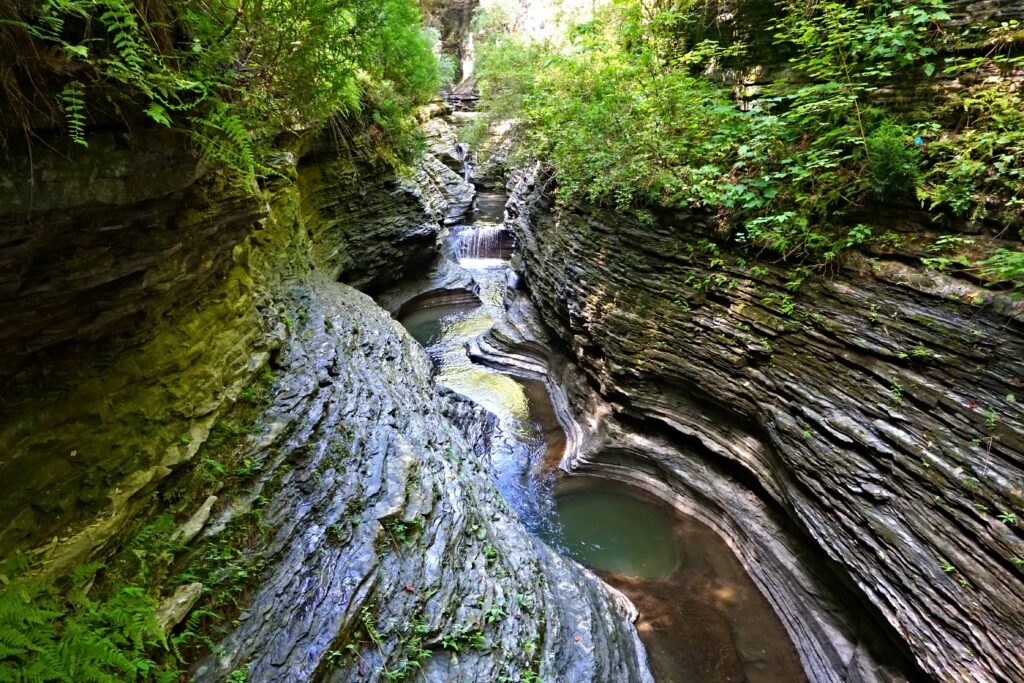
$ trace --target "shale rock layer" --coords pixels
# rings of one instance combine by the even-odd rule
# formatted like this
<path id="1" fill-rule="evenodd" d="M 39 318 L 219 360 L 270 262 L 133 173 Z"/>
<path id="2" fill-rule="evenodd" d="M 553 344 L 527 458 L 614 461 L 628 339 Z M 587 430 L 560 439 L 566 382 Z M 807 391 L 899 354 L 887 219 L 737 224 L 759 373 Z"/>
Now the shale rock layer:
<path id="1" fill-rule="evenodd" d="M 176 524 L 168 570 L 188 577 L 185 584 L 143 586 L 161 605 L 159 620 L 167 629 L 211 628 L 188 651 L 196 681 L 221 681 L 247 670 L 250 681 L 381 680 L 421 672 L 429 680 L 518 680 L 650 681 L 628 602 L 586 571 L 530 539 L 489 479 L 486 449 L 493 418 L 435 387 L 426 354 L 384 310 L 339 279 L 371 289 L 408 274 L 435 255 L 441 226 L 467 211 L 474 190 L 444 163 L 456 157 L 447 123 L 437 118 L 424 123 L 432 151 L 406 178 L 381 177 L 319 139 L 302 140 L 273 159 L 281 175 L 249 192 L 195 164 L 176 146 L 124 139 L 94 140 L 89 150 L 111 162 L 88 166 L 94 183 L 70 182 L 79 169 L 59 156 L 37 158 L 46 181 L 2 210 L 12 236 L 0 249 L 6 280 L 2 306 L 5 385 L 0 426 L 0 478 L 13 483 L 0 503 L 0 554 L 33 549 L 44 574 L 57 578 L 84 561 L 112 559 L 157 516 Z M 213 573 L 197 580 L 190 570 L 203 558 Z M 212 602 L 228 580 L 231 600 Z M 133 573 L 115 580 L 146 582 Z M 13 171 L 0 180 L 13 188 Z M 108 567 L 109 581 L 123 565 Z"/>
<path id="2" fill-rule="evenodd" d="M 867 614 L 887 624 L 919 668 L 939 680 L 1015 681 L 1024 678 L 1020 650 L 1024 621 L 1024 535 L 1015 520 L 1024 515 L 1024 415 L 1015 396 L 1024 373 L 1019 304 L 966 283 L 923 270 L 912 253 L 855 255 L 827 274 L 807 274 L 735 249 L 719 240 L 700 216 L 663 216 L 653 227 L 624 214 L 553 200 L 551 179 L 536 173 L 520 177 L 509 210 L 523 256 L 522 272 L 540 314 L 617 418 L 698 449 L 708 461 L 729 463 L 793 522 L 869 607 Z M 725 514 L 740 517 L 744 506 L 737 504 Z"/>

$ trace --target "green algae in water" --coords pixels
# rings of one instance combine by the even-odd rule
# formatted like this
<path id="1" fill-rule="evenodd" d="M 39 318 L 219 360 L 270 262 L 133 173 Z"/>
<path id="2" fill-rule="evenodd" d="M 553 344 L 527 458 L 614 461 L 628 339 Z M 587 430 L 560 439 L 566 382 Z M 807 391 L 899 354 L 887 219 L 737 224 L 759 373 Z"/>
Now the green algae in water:
<path id="1" fill-rule="evenodd" d="M 476 303 L 458 303 L 417 309 L 402 317 L 401 323 L 415 340 L 425 347 L 431 346 L 446 336 L 451 336 L 448 328 L 458 324 L 465 319 L 463 315 L 479 307 Z"/>
<path id="2" fill-rule="evenodd" d="M 521 385 L 512 378 L 494 371 L 476 366 L 466 357 L 464 352 L 460 349 L 456 352 L 442 355 L 437 382 L 460 394 L 469 398 L 500 418 L 522 422 L 529 420 L 529 412 L 527 400 Z"/>
<path id="3" fill-rule="evenodd" d="M 675 517 L 662 507 L 625 494 L 600 487 L 563 493 L 556 497 L 557 522 L 553 531 L 545 532 L 546 540 L 582 564 L 596 570 L 646 578 L 665 576 L 673 572 L 679 560 L 674 528 Z"/>

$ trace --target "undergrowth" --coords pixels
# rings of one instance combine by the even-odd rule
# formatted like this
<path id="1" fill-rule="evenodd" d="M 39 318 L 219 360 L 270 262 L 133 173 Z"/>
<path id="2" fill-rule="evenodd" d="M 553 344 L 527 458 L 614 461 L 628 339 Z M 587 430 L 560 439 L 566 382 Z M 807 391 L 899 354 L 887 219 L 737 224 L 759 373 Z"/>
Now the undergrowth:
<path id="1" fill-rule="evenodd" d="M 876 0 L 856 3 L 777 0 L 770 27 L 778 54 L 789 57 L 789 68 L 738 102 L 733 77 L 724 78 L 724 65 L 742 74 L 746 45 L 693 38 L 704 4 L 698 1 L 652 2 L 613 0 L 569 21 L 564 33 L 539 40 L 516 28 L 516 14 L 491 8 L 478 14 L 476 26 L 481 43 L 477 71 L 485 107 L 493 117 L 518 119 L 522 153 L 547 160 L 557 171 L 558 193 L 634 210 L 655 207 L 697 209 L 711 216 L 719 235 L 785 258 L 825 264 L 850 247 L 878 239 L 873 230 L 851 216 L 879 201 L 919 203 L 941 215 L 988 223 L 993 233 L 1024 228 L 1024 103 L 1014 80 L 987 77 L 994 69 L 1006 75 L 1024 67 L 1024 57 L 1012 55 L 1023 34 L 1013 22 L 952 28 L 943 0 Z M 951 75 L 959 79 L 934 105 L 907 112 L 887 111 L 875 94 L 906 80 L 924 89 Z M 1002 254 L 976 272 L 1018 282 L 1024 274 L 1018 258 Z"/>
<path id="2" fill-rule="evenodd" d="M 23 574 L 30 564 L 27 555 L 15 555 L 6 562 L 0 574 L 3 588 L 0 592 L 0 681 L 61 681 L 69 683 L 111 683 L 144 679 L 169 683 L 177 680 L 180 673 L 177 669 L 160 667 L 151 657 L 151 651 L 166 649 L 165 638 L 155 618 L 154 602 L 142 587 L 135 585 L 122 586 L 102 596 L 92 595 L 92 584 L 102 565 L 82 565 L 60 584 Z"/>
<path id="3" fill-rule="evenodd" d="M 442 76 L 432 42 L 413 0 L 337 0 L 333 2 L 266 0 L 196 3 L 183 0 L 45 0 L 14 4 L 0 25 L 0 45 L 6 66 L 0 70 L 0 88 L 9 103 L 2 110 L 32 138 L 42 115 L 63 119 L 71 141 L 87 147 L 91 125 L 120 121 L 130 128 L 174 128 L 191 138 L 200 154 L 249 178 L 272 172 L 260 162 L 274 137 L 283 131 L 304 131 L 329 122 L 353 148 L 373 161 L 400 162 L 405 151 L 416 149 L 412 109 L 434 93 Z"/>
<path id="4" fill-rule="evenodd" d="M 159 513 L 127 532 L 124 540 L 110 542 L 107 562 L 81 565 L 68 576 L 49 576 L 42 572 L 37 557 L 18 552 L 0 564 L 0 681 L 48 681 L 108 683 L 141 680 L 162 682 L 181 681 L 182 670 L 207 652 L 218 652 L 216 642 L 237 625 L 236 618 L 245 605 L 246 595 L 266 565 L 258 543 L 264 534 L 263 512 L 270 500 L 264 495 L 254 497 L 242 511 L 234 513 L 221 532 L 186 543 L 176 533 L 185 517 L 193 512 L 207 496 L 214 493 L 229 500 L 239 495 L 262 467 L 244 448 L 242 439 L 256 429 L 256 416 L 270 404 L 274 375 L 265 371 L 241 395 L 233 408 L 219 422 L 197 456 L 196 466 L 178 476 L 173 493 L 162 498 Z M 202 583 L 201 597 L 182 623 L 166 636 L 156 618 L 158 601 L 180 586 Z"/>

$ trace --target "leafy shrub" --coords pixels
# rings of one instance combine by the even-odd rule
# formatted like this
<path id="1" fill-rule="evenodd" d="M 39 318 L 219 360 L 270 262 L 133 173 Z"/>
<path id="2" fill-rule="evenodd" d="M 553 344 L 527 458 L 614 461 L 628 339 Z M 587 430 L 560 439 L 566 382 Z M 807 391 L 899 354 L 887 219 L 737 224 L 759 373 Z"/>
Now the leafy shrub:
<path id="1" fill-rule="evenodd" d="M 904 128 L 890 119 L 885 119 L 871 134 L 867 139 L 867 156 L 872 189 L 880 199 L 896 199 L 911 195 L 914 191 L 919 175 L 920 155 L 915 146 L 909 142 L 909 136 Z"/>
<path id="2" fill-rule="evenodd" d="M 1011 226 L 1022 227 L 1024 214 L 1024 98 L 1015 86 L 1005 83 L 984 81 L 968 87 L 951 100 L 943 111 L 958 120 L 959 127 L 954 135 L 946 136 L 926 148 L 926 157 L 931 163 L 918 194 L 930 207 L 974 220 L 990 218 Z M 973 60 L 947 68 L 947 72 L 961 74 L 966 82 L 972 79 L 971 71 L 993 67 L 993 62 L 1003 68 L 1019 68 L 1024 66 L 1024 58 L 1018 57 L 1013 59 Z"/>
<path id="3" fill-rule="evenodd" d="M 1013 40 L 993 41 L 1000 29 L 978 29 L 977 46 L 989 46 L 985 57 L 945 58 L 947 73 L 964 73 L 965 89 L 935 111 L 886 119 L 863 103 L 895 77 L 929 78 L 935 74 L 943 41 L 963 41 L 963 34 L 943 30 L 949 17 L 941 0 L 885 0 L 869 3 L 778 1 L 772 28 L 775 42 L 791 57 L 791 73 L 764 86 L 763 96 L 744 112 L 736 104 L 732 89 L 707 75 L 724 59 L 737 56 L 743 46 L 688 42 L 689 27 L 699 19 L 700 3 L 645 3 L 622 0 L 597 9 L 559 37 L 533 41 L 519 32 L 508 33 L 509 13 L 479 12 L 473 25 L 482 37 L 476 69 L 485 106 L 497 116 L 518 118 L 529 154 L 547 159 L 556 169 L 560 194 L 637 209 L 650 205 L 703 209 L 716 218 L 718 230 L 754 247 L 792 257 L 828 261 L 844 249 L 871 239 L 870 232 L 849 224 L 849 209 L 871 193 L 886 201 L 915 195 L 932 208 L 974 219 L 995 218 L 1007 225 L 1021 225 L 1024 206 L 1024 104 L 1014 85 L 973 77 L 972 71 L 1020 68 L 1024 58 L 1010 56 Z"/>
<path id="4" fill-rule="evenodd" d="M 454 84 L 459 67 L 458 59 L 454 55 L 447 53 L 442 53 L 438 59 L 439 65 L 439 80 L 442 88 L 449 88 Z"/>
<path id="5" fill-rule="evenodd" d="M 596 11 L 587 21 L 567 30 L 564 41 L 533 42 L 517 34 L 503 35 L 477 22 L 484 37 L 477 66 L 482 93 L 492 111 L 515 114 L 527 129 L 530 153 L 545 156 L 557 170 L 560 191 L 600 202 L 704 209 L 718 218 L 720 231 L 735 233 L 742 242 L 789 256 L 831 260 L 842 248 L 858 242 L 838 219 L 848 202 L 872 187 L 889 197 L 913 191 L 917 175 L 917 150 L 907 146 L 897 123 L 885 122 L 867 139 L 860 99 L 867 90 L 898 67 L 917 64 L 935 51 L 928 45 L 934 23 L 944 17 L 937 0 L 929 0 L 884 12 L 827 1 L 809 8 L 787 0 L 778 3 L 780 19 L 774 25 L 776 40 L 795 52 L 793 65 L 808 81 L 773 83 L 770 95 L 750 112 L 736 107 L 731 89 L 705 75 L 708 66 L 741 53 L 742 45 L 723 46 L 708 40 L 688 45 L 685 28 L 694 21 L 685 8 L 664 9 L 626 0 Z"/>
<path id="6" fill-rule="evenodd" d="M 121 0 L 56 0 L 47 2 L 16 4 L 15 16 L 0 25 L 0 40 L 17 54 L 12 74 L 0 83 L 15 112 L 33 111 L 40 93 L 23 92 L 18 83 L 35 83 L 42 93 L 57 92 L 55 110 L 62 113 L 72 140 L 86 146 L 88 110 L 120 111 L 127 118 L 142 117 L 152 125 L 180 128 L 191 135 L 204 155 L 250 177 L 263 171 L 259 164 L 263 142 L 285 129 L 305 130 L 334 117 L 376 126 L 371 142 L 380 147 L 397 147 L 409 142 L 413 124 L 410 110 L 434 93 L 441 74 L 414 0 L 254 0 L 250 2 L 195 3 L 184 0 L 149 1 Z M 59 56 L 56 61 L 29 58 L 40 53 Z M 21 122 L 28 130 L 34 123 L 27 113 Z"/>
<path id="7" fill-rule="evenodd" d="M 1017 290 L 1024 289 L 1024 252 L 1000 248 L 989 258 L 979 263 L 983 275 L 991 279 L 993 285 L 1010 284 Z"/>

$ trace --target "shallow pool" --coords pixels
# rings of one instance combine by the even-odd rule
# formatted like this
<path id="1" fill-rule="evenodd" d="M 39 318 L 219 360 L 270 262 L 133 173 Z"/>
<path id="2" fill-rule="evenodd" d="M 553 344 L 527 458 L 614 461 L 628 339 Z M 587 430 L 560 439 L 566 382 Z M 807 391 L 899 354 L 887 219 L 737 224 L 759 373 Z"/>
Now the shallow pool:
<path id="1" fill-rule="evenodd" d="M 674 518 L 659 506 L 610 486 L 577 486 L 574 490 L 557 495 L 555 502 L 556 523 L 546 528 L 547 541 L 566 554 L 592 569 L 638 577 L 661 577 L 672 573 L 677 566 L 679 558 L 674 537 Z"/>
<path id="2" fill-rule="evenodd" d="M 433 306 L 415 309 L 400 318 L 401 323 L 415 340 L 425 347 L 429 347 L 441 340 L 449 333 L 450 329 L 464 321 L 467 315 L 479 307 L 479 303 L 465 302 Z"/>
<path id="3" fill-rule="evenodd" d="M 728 545 L 711 529 L 694 518 L 681 515 L 658 498 L 622 483 L 587 477 L 568 477 L 560 482 L 552 508 L 556 519 L 540 527 L 548 542 L 591 569 L 630 598 L 639 610 L 638 631 L 646 648 L 657 683 L 799 683 L 806 680 L 798 658 L 782 623 Z"/>

